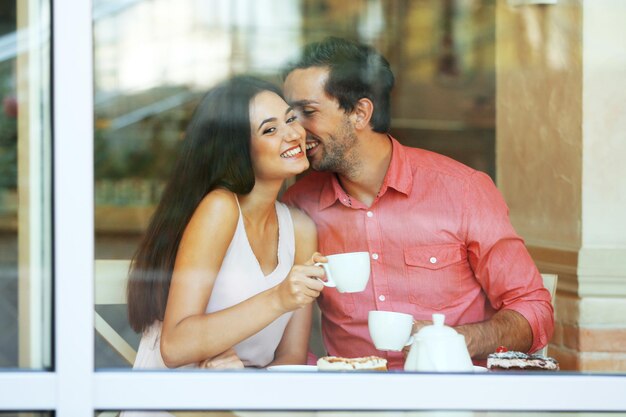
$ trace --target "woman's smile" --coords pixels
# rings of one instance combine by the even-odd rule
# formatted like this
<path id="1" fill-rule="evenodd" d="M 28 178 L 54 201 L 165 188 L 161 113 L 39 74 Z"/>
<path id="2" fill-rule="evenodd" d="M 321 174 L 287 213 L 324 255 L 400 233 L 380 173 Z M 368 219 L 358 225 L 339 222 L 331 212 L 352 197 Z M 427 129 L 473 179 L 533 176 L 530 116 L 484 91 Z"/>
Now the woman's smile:
<path id="1" fill-rule="evenodd" d="M 304 156 L 304 154 L 300 145 L 295 145 L 297 146 L 292 147 L 280 154 L 281 159 L 282 158 L 299 158 L 303 156 Z"/>

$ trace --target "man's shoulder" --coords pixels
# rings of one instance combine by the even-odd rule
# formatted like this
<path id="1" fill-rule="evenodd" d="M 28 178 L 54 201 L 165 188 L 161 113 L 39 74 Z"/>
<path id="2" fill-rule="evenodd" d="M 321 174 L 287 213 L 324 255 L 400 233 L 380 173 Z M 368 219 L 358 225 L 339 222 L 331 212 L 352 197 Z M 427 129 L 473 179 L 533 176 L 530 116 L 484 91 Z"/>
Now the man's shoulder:
<path id="1" fill-rule="evenodd" d="M 405 156 L 409 160 L 414 172 L 418 170 L 427 171 L 432 173 L 452 177 L 461 180 L 465 180 L 474 175 L 478 171 L 460 162 L 442 154 L 419 148 L 405 147 Z"/>

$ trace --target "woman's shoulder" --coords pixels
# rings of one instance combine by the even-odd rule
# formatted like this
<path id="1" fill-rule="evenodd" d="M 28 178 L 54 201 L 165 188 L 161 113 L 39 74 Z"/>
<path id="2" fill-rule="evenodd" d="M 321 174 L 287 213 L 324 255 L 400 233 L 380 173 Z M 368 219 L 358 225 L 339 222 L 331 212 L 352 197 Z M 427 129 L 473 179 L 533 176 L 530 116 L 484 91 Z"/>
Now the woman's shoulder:
<path id="1" fill-rule="evenodd" d="M 287 206 L 290 212 L 294 226 L 296 236 L 300 236 L 307 237 L 313 234 L 317 234 L 316 226 L 313 220 L 303 211 L 295 207 L 291 206 Z"/>
<path id="2" fill-rule="evenodd" d="M 209 191 L 201 201 L 198 207 L 204 210 L 229 209 L 235 209 L 235 211 L 238 211 L 238 205 L 236 195 L 232 192 L 228 190 L 220 188 Z"/>
<path id="3" fill-rule="evenodd" d="M 209 192 L 200 202 L 193 216 L 193 217 L 202 222 L 218 223 L 224 225 L 235 225 L 239 217 L 239 208 L 235 194 L 229 190 L 221 189 L 216 189 Z"/>

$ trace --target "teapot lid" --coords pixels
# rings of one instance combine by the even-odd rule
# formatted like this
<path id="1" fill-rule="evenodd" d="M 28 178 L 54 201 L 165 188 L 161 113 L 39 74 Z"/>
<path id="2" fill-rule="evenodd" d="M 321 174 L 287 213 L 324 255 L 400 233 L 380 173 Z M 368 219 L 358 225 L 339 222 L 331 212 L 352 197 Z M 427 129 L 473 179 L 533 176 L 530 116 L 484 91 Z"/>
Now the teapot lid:
<path id="1" fill-rule="evenodd" d="M 459 334 L 451 327 L 444 325 L 445 319 L 445 315 L 443 314 L 434 313 L 432 316 L 433 321 L 433 325 L 424 326 L 423 328 L 418 331 L 415 337 L 420 339 L 424 338 L 435 337 L 447 337 Z"/>

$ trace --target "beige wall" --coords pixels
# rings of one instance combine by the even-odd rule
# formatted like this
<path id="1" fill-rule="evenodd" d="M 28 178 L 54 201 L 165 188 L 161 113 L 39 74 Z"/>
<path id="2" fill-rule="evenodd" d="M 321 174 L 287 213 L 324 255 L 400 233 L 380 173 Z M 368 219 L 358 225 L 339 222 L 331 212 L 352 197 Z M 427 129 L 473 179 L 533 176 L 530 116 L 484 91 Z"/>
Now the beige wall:
<path id="1" fill-rule="evenodd" d="M 506 0 L 499 0 L 497 8 L 497 112 L 496 133 L 498 185 L 509 205 L 512 222 L 527 244 L 540 270 L 559 274 L 559 283 L 556 304 L 556 327 L 549 353 L 560 360 L 563 369 L 626 372 L 626 188 L 626 23 L 626 0 L 559 0 L 556 5 L 511 7 Z"/>
<path id="2" fill-rule="evenodd" d="M 505 1 L 501 1 L 497 10 L 497 122 L 497 182 L 510 207 L 512 221 L 529 245 L 576 250 L 581 243 L 582 121 L 581 9 L 579 1 L 561 0 L 557 6 L 537 6 L 509 7 Z"/>

